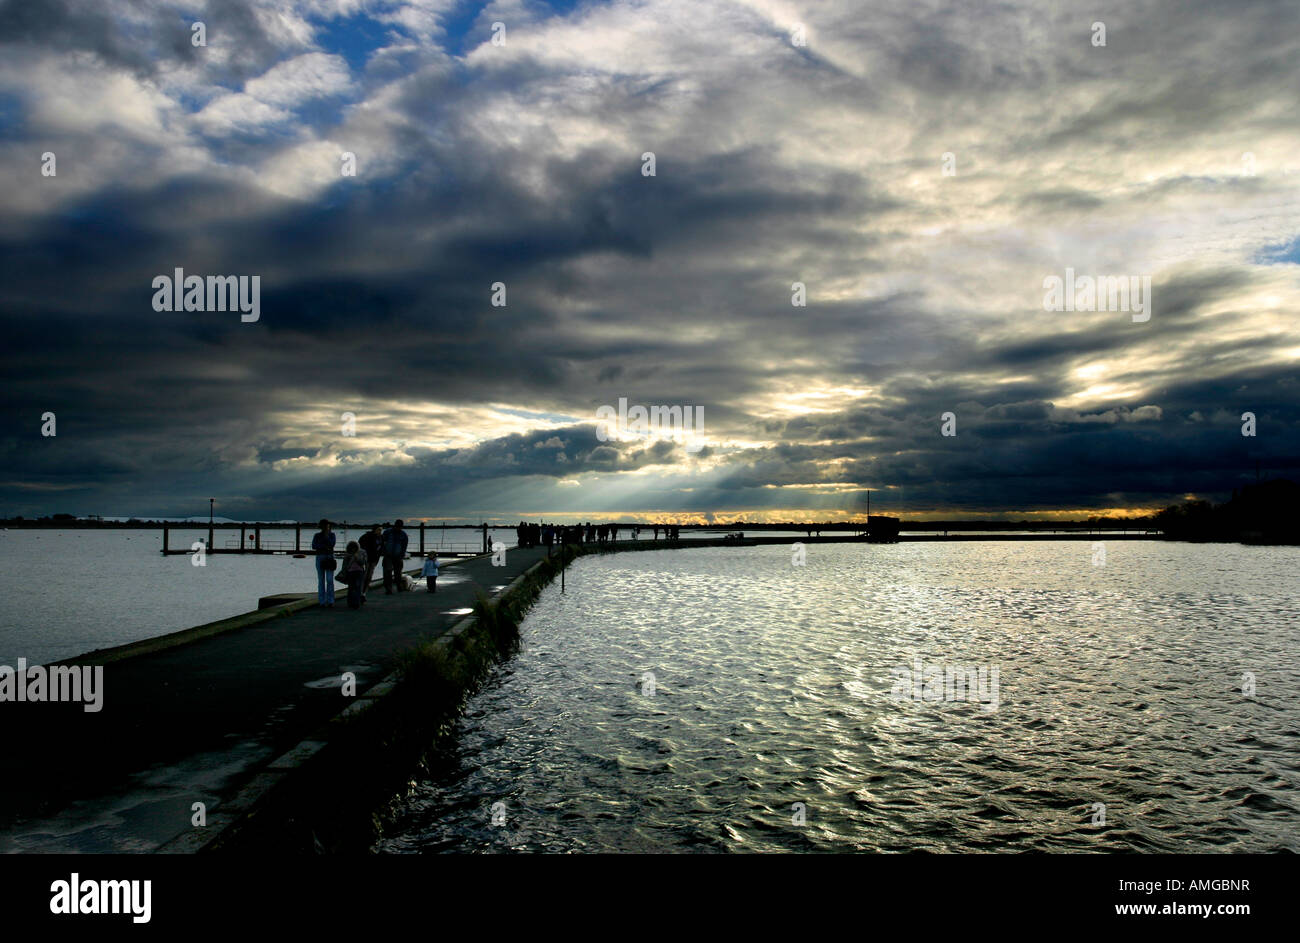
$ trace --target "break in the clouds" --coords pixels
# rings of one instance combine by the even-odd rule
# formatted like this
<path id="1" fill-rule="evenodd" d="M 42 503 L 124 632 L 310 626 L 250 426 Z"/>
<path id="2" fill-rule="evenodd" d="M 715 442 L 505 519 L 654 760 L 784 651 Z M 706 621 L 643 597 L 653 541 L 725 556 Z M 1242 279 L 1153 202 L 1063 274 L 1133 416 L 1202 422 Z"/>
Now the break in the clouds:
<path id="1" fill-rule="evenodd" d="M 1100 2 L 737 2 L 467 3 L 450 0 L 56 0 L 0 3 L 0 285 L 5 389 L 0 513 L 195 514 L 215 495 L 227 517 L 699 514 L 826 518 L 860 511 L 865 488 L 878 508 L 912 513 L 1037 512 L 1149 507 L 1194 494 L 1219 495 L 1255 475 L 1300 473 L 1300 194 L 1294 90 L 1300 86 L 1300 7 L 1288 0 Z M 154 311 L 152 280 L 180 268 L 194 276 L 260 276 L 260 317 L 247 324 L 235 310 Z M 701 409 L 699 440 L 602 434 L 597 410 L 627 403 Z M 1151 278 L 1150 317 L 1106 308 L 1106 294 L 1050 311 L 1044 285 L 1065 277 Z M 1257 416 L 1257 436 L 1242 436 L 1243 412 Z M 56 414 L 57 435 L 42 435 L 44 413 Z"/>

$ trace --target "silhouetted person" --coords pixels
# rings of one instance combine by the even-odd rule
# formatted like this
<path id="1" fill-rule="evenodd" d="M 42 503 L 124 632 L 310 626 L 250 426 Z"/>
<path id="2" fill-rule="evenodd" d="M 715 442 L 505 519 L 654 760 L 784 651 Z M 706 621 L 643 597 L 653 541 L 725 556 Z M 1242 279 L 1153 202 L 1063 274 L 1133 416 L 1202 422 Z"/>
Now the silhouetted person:
<path id="1" fill-rule="evenodd" d="M 318 576 L 318 604 L 322 607 L 332 608 L 335 600 L 334 591 L 334 573 L 336 562 L 333 554 L 337 536 L 332 532 L 330 522 L 326 519 L 321 519 L 319 532 L 312 537 L 312 549 L 315 553 L 315 564 Z"/>
<path id="2" fill-rule="evenodd" d="M 383 568 L 383 576 L 386 595 L 394 592 L 393 585 L 396 584 L 396 592 L 404 591 L 402 565 L 410 538 L 403 529 L 403 520 L 399 519 L 382 536 Z"/>
<path id="3" fill-rule="evenodd" d="M 382 531 L 380 525 L 376 524 L 365 534 L 359 540 L 359 546 L 365 552 L 367 561 L 366 570 L 362 587 L 363 600 L 373 579 L 373 575 L 381 556 Z"/>
<path id="4" fill-rule="evenodd" d="M 361 549 L 357 541 L 351 541 L 347 545 L 345 554 L 340 567 L 339 578 L 348 588 L 347 599 L 349 608 L 356 610 L 364 602 L 364 589 L 367 566 L 367 555 L 365 550 Z"/>

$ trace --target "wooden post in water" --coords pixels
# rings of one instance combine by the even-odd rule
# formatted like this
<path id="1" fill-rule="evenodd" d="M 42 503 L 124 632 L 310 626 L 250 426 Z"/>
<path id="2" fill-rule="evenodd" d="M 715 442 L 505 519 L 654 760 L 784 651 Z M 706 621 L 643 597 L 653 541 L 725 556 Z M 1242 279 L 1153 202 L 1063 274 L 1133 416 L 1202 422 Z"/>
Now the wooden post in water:
<path id="1" fill-rule="evenodd" d="M 169 527 L 164 524 L 163 531 L 163 552 L 165 556 L 169 548 Z"/>
<path id="2" fill-rule="evenodd" d="M 241 524 L 240 550 L 241 554 L 246 548 L 247 541 L 246 538 L 246 527 Z"/>
<path id="3" fill-rule="evenodd" d="M 254 528 L 254 549 L 261 551 L 260 530 L 261 530 L 260 525 Z"/>
<path id="4" fill-rule="evenodd" d="M 486 522 L 482 524 L 483 553 L 489 553 L 488 535 Z"/>
<path id="5" fill-rule="evenodd" d="M 425 554 L 425 531 L 426 523 L 422 520 L 419 526 L 419 544 L 420 554 L 423 558 Z"/>
<path id="6" fill-rule="evenodd" d="M 295 553 L 300 553 L 301 533 L 301 524 L 296 522 L 295 529 Z"/>

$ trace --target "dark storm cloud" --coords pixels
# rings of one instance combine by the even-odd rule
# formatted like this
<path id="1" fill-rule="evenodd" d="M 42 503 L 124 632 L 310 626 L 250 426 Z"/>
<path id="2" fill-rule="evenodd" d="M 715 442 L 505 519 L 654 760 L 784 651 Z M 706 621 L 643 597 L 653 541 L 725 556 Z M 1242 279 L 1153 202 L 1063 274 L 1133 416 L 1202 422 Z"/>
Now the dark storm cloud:
<path id="1" fill-rule="evenodd" d="M 0 0 L 0 35 L 7 46 L 62 52 L 90 52 L 108 64 L 122 67 L 141 74 L 151 74 L 155 68 L 154 54 L 164 52 L 176 57 L 187 55 L 185 47 L 191 48 L 189 27 L 179 18 L 157 24 L 145 36 L 149 45 L 142 44 L 140 34 L 133 36 L 105 5 L 91 0 L 45 0 L 39 4 L 20 0 Z"/>
<path id="2" fill-rule="evenodd" d="M 284 1 L 272 9 L 225 1 L 205 7 L 212 52 L 196 56 L 181 7 L 55 4 L 43 18 L 11 2 L 0 7 L 3 48 L 44 69 L 74 49 L 93 54 L 98 70 L 21 89 L 12 165 L 25 176 L 0 232 L 0 300 L 6 332 L 2 512 L 192 513 L 199 496 L 218 491 L 245 516 L 307 516 L 349 494 L 357 515 L 384 514 L 393 495 L 407 514 L 575 507 L 615 488 L 627 508 L 856 508 L 856 488 L 893 488 L 895 509 L 1111 507 L 1229 488 L 1258 462 L 1276 473 L 1300 473 L 1296 447 L 1294 264 L 1259 264 L 1257 244 L 1288 245 L 1295 233 L 1280 158 L 1292 129 L 1280 109 L 1295 78 L 1294 10 L 1253 2 L 1228 19 L 1206 4 L 1111 5 L 1082 16 L 1066 5 L 882 6 L 866 15 L 839 4 L 810 11 L 810 47 L 789 47 L 789 25 L 758 8 L 691 7 L 699 28 L 682 33 L 680 12 L 612 4 L 512 25 L 508 47 L 434 46 L 386 20 L 394 46 L 369 70 L 344 69 L 310 38 L 325 9 Z M 1089 274 L 1153 274 L 1155 317 L 1042 310 L 1042 278 L 1068 266 Z M 261 320 L 245 325 L 234 312 L 153 312 L 151 279 L 178 266 L 190 274 L 261 274 Z M 708 448 L 595 438 L 595 410 L 622 397 L 633 403 L 701 405 Z M 69 93 L 116 81 L 112 118 L 76 113 Z M 1277 173 L 1224 181 L 1248 148 Z M 32 178 L 38 152 L 59 151 L 60 177 Z M 1091 19 L 1108 20 L 1108 47 L 1089 46 Z M 1241 411 L 1260 416 L 1259 438 L 1240 436 Z M 339 416 L 358 414 L 357 442 L 340 436 Z M 45 410 L 59 415 L 57 440 L 38 434 Z M 340 151 L 357 153 L 358 176 L 340 176 Z M 957 154 L 957 177 L 939 175 L 942 152 Z M 792 282 L 807 284 L 808 306 L 791 306 Z M 939 435 L 944 412 L 957 415 L 958 436 Z M 657 176 L 641 175 L 642 152 L 656 152 Z M 491 305 L 493 283 L 506 283 L 508 306 Z M 383 4 L 413 18 L 429 9 Z"/>
<path id="3" fill-rule="evenodd" d="M 255 11 L 257 4 L 240 0 L 204 0 L 199 5 L 153 0 L 133 0 L 111 5 L 98 0 L 42 0 L 38 4 L 19 0 L 0 0 L 0 38 L 12 52 L 90 53 L 104 63 L 142 77 L 153 77 L 178 65 L 210 68 L 212 81 L 223 85 L 236 84 L 262 72 L 282 54 L 281 44 L 269 32 Z M 208 47 L 194 46 L 192 26 L 196 22 L 204 22 Z M 224 54 L 220 58 L 207 55 L 205 50 L 220 45 Z M 262 4 L 264 12 L 274 17 L 272 5 Z"/>

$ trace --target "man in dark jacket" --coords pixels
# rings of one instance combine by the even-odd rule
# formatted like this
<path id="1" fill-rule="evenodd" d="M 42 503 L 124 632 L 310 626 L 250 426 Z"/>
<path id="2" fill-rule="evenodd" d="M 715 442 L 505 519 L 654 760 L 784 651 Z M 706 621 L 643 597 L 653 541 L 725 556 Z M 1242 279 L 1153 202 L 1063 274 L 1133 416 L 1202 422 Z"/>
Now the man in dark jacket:
<path id="1" fill-rule="evenodd" d="M 363 599 L 373 579 L 373 575 L 381 556 L 382 531 L 380 525 L 376 524 L 365 534 L 359 538 L 359 546 L 366 552 L 367 567 L 362 588 Z"/>
<path id="2" fill-rule="evenodd" d="M 404 520 L 398 519 L 393 526 L 383 533 L 381 540 L 383 559 L 383 580 L 386 594 L 392 594 L 396 583 L 396 591 L 400 592 L 404 590 L 403 582 L 402 563 L 406 554 L 409 538 L 403 529 Z"/>

